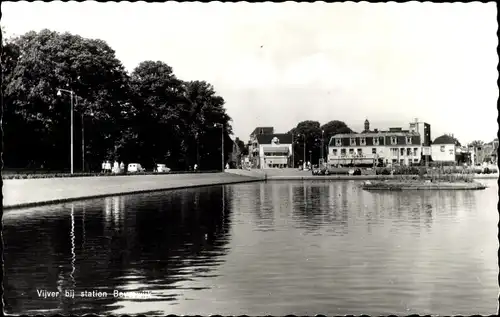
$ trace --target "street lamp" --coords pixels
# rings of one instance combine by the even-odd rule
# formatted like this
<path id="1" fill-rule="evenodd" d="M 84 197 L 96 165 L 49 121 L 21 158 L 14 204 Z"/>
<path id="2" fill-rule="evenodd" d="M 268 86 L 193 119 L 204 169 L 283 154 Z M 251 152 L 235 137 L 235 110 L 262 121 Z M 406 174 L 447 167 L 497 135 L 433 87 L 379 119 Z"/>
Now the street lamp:
<path id="1" fill-rule="evenodd" d="M 223 124 L 219 124 L 215 123 L 214 126 L 215 127 L 221 127 L 221 154 L 222 172 L 224 172 L 224 152 L 224 126 Z"/>
<path id="2" fill-rule="evenodd" d="M 74 153 L 73 149 L 74 143 L 73 137 L 74 138 L 73 132 L 74 134 L 73 109 L 73 97 L 74 93 L 72 90 L 68 90 L 60 88 L 57 88 L 57 96 L 61 96 L 63 91 L 64 92 L 69 93 L 71 98 L 70 127 L 70 139 L 71 137 L 70 146 L 71 167 L 71 174 L 75 173 L 74 172 L 74 162 L 73 157 Z"/>
<path id="3" fill-rule="evenodd" d="M 324 162 L 324 130 L 322 130 L 322 136 L 321 151 L 321 157 Z"/>
<path id="4" fill-rule="evenodd" d="M 297 136 L 302 136 L 303 138 L 303 164 L 307 163 L 306 162 L 306 138 L 305 134 L 297 134 Z"/>
<path id="5" fill-rule="evenodd" d="M 82 111 L 81 116 L 81 122 L 82 140 L 82 171 L 85 172 L 85 146 L 84 127 L 84 114 Z M 92 111 L 89 115 L 93 118 L 94 114 Z M 77 98 L 76 101 L 78 100 Z"/>

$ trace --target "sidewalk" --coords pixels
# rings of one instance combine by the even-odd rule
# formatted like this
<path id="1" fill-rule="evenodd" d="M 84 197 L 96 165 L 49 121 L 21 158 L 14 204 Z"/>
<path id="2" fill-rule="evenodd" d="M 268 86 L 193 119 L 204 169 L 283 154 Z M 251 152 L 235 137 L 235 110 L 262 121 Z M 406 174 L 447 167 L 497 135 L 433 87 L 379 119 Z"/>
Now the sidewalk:
<path id="1" fill-rule="evenodd" d="M 24 179 L 3 180 L 3 209 L 17 208 L 82 199 L 145 192 L 213 185 L 230 184 L 257 181 L 262 179 L 247 176 L 235 175 L 227 173 L 201 173 L 197 174 L 145 175 L 136 176 L 88 177 L 62 178 Z"/>

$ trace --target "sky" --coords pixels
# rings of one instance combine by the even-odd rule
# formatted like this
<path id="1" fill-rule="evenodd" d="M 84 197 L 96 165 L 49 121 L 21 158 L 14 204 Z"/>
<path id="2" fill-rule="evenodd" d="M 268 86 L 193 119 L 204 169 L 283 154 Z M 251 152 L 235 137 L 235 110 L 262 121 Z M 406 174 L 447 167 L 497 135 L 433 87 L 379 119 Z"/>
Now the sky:
<path id="1" fill-rule="evenodd" d="M 407 127 L 415 118 L 430 123 L 433 139 L 445 133 L 451 133 L 463 143 L 478 139 L 488 142 L 497 136 L 498 65 L 497 10 L 495 3 L 447 3 L 443 4 L 410 2 L 402 4 L 392 3 L 263 3 L 151 3 L 109 2 L 23 2 L 2 2 L 2 25 L 9 35 L 21 35 L 31 30 L 39 31 L 45 28 L 105 40 L 113 49 L 128 71 L 132 71 L 142 60 L 160 60 L 170 65 L 181 80 L 208 80 L 225 100 L 228 114 L 232 117 L 234 134 L 246 141 L 256 126 L 273 126 L 276 132 L 287 132 L 302 120 L 315 120 L 323 124 L 331 120 L 342 120 L 355 130 L 362 131 L 364 119 L 369 119 L 372 128 Z"/>

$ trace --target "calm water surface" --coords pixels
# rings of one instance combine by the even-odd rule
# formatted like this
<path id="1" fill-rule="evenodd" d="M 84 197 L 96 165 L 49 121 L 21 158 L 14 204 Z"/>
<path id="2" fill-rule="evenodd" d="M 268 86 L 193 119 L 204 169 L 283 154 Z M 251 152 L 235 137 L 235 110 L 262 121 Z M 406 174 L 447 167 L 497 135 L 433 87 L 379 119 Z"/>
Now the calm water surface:
<path id="1" fill-rule="evenodd" d="M 359 190 L 354 181 L 332 182 L 328 181 L 256 183 L 117 197 L 60 205 L 8 211 L 3 215 L 5 312 L 11 314 L 29 313 L 198 314 L 248 315 L 391 314 L 489 315 L 497 312 L 499 288 L 497 256 L 498 190 L 496 180 L 486 181 L 488 189 L 480 191 L 390 192 L 372 193 Z M 62 291 L 75 289 L 75 297 L 42 298 L 36 290 Z M 114 291 L 151 291 L 149 298 L 114 298 Z M 80 292 L 93 290 L 107 292 L 107 297 L 81 297 Z"/>

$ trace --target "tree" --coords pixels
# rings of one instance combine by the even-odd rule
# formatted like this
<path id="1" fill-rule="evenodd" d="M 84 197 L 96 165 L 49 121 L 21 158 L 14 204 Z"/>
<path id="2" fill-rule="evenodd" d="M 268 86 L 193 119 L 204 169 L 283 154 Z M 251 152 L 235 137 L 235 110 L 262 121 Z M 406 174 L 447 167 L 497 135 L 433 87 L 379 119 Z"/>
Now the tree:
<path id="1" fill-rule="evenodd" d="M 470 145 L 471 146 L 475 148 L 480 150 L 483 146 L 484 148 L 484 142 L 480 140 L 475 140 L 471 142 Z"/>
<path id="2" fill-rule="evenodd" d="M 326 123 L 320 128 L 324 131 L 324 132 L 325 142 L 327 144 L 331 137 L 337 134 L 347 134 L 354 133 L 354 131 L 349 128 L 345 122 L 337 120 L 333 120 Z"/>
<path id="3" fill-rule="evenodd" d="M 117 121 L 122 111 L 121 107 L 128 94 L 125 88 L 128 78 L 120 61 L 116 58 L 113 50 L 102 40 L 87 39 L 68 33 L 62 34 L 48 30 L 37 32 L 31 31 L 13 40 L 10 54 L 16 59 L 8 61 L 10 69 L 5 79 L 4 89 L 6 117 L 6 125 L 17 125 L 5 130 L 5 165 L 9 166 L 43 165 L 57 169 L 69 167 L 70 100 L 68 95 L 56 96 L 57 87 L 74 91 L 80 97 L 74 109 L 75 155 L 75 166 L 80 162 L 81 153 L 79 144 L 81 127 L 81 115 L 94 115 L 86 132 L 88 154 L 87 158 L 96 163 L 112 151 L 113 141 L 119 132 Z M 29 148 L 29 153 L 22 149 Z M 19 130 L 23 135 L 21 141 Z M 18 55 L 13 53 L 18 49 Z"/>
<path id="4" fill-rule="evenodd" d="M 305 161 L 309 161 L 312 157 L 312 162 L 317 161 L 320 157 L 322 132 L 320 127 L 320 123 L 317 121 L 306 120 L 298 123 L 296 127 L 289 131 L 293 136 L 294 142 L 295 143 L 293 147 L 294 153 L 294 159 L 296 163 L 300 160 Z M 305 144 L 305 158 L 304 155 L 304 142 Z"/>
<path id="5" fill-rule="evenodd" d="M 193 161 L 194 153 L 198 154 L 196 160 L 202 169 L 217 169 L 222 165 L 220 153 L 222 141 L 221 128 L 223 129 L 224 141 L 224 161 L 227 161 L 232 150 L 232 140 L 230 136 L 232 133 L 231 118 L 228 116 L 224 107 L 225 103 L 224 99 L 217 95 L 212 85 L 204 81 L 191 81 L 184 83 L 185 95 L 189 103 L 189 106 L 185 123 L 187 133 L 186 137 L 192 139 L 185 144 L 191 145 L 188 149 L 188 154 L 189 162 Z M 196 152 L 192 150 L 196 148 Z"/>
<path id="6" fill-rule="evenodd" d="M 174 75 L 171 67 L 164 62 L 156 61 L 144 61 L 135 68 L 131 75 L 130 83 L 132 95 L 124 120 L 124 124 L 126 132 L 117 142 L 117 154 L 126 161 L 135 161 L 140 162 L 148 168 L 152 168 L 157 163 L 166 163 L 175 169 L 183 152 L 181 141 L 184 128 L 182 121 L 183 117 L 182 113 L 188 102 L 182 95 L 182 82 Z"/>

